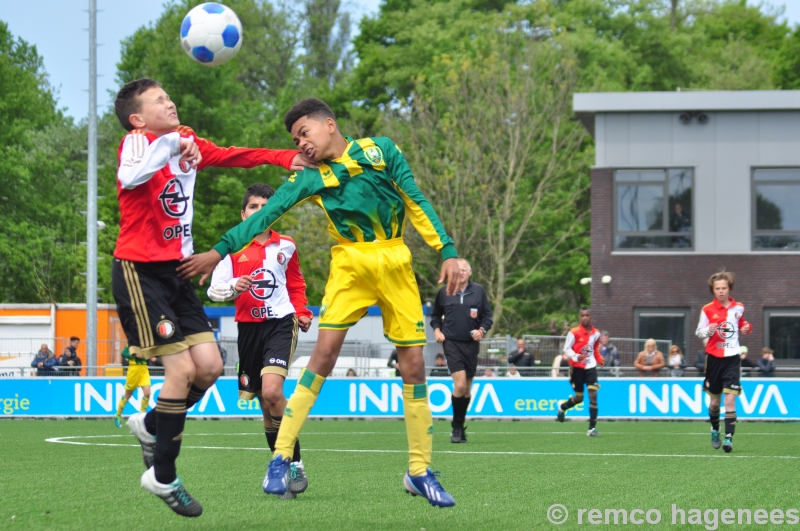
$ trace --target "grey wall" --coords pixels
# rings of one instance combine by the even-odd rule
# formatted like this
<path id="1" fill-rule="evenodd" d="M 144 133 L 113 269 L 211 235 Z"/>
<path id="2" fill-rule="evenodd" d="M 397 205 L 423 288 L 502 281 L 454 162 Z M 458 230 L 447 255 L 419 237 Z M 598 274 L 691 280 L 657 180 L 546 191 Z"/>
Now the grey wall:
<path id="1" fill-rule="evenodd" d="M 598 113 L 595 118 L 596 168 L 676 167 L 691 167 L 695 168 L 693 218 L 695 230 L 695 253 L 749 253 L 751 249 L 751 168 L 755 166 L 800 166 L 800 111 L 778 111 L 740 112 L 708 112 L 709 122 L 703 125 L 694 120 L 688 125 L 679 122 L 679 113 L 672 112 L 650 113 Z"/>

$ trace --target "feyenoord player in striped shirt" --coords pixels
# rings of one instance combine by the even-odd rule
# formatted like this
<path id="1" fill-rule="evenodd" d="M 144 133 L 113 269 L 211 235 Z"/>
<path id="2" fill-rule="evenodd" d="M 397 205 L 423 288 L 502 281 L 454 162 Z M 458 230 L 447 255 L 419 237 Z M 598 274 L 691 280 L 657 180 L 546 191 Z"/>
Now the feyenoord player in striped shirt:
<path id="1" fill-rule="evenodd" d="M 117 189 L 121 217 L 112 270 L 112 290 L 131 354 L 142 359 L 161 357 L 165 371 L 165 378 L 155 410 L 130 416 L 128 425 L 141 444 L 146 470 L 141 479 L 141 486 L 166 502 L 172 510 L 183 516 L 200 516 L 203 507 L 188 494 L 176 472 L 175 462 L 179 454 L 187 409 L 197 403 L 222 372 L 222 362 L 211 327 L 190 281 L 179 278 L 177 271 L 180 261 L 193 253 L 192 237 L 193 197 L 197 171 L 209 166 L 250 168 L 264 164 L 278 165 L 290 170 L 302 169 L 304 159 L 298 151 L 219 147 L 207 140 L 197 137 L 191 129 L 180 126 L 175 105 L 157 81 L 146 78 L 127 83 L 116 96 L 115 111 L 122 126 L 129 132 L 121 142 L 118 153 Z"/>
<path id="2" fill-rule="evenodd" d="M 604 367 L 604 360 L 600 352 L 600 333 L 592 324 L 592 317 L 590 308 L 582 308 L 579 313 L 580 326 L 570 329 L 567 335 L 564 347 L 563 354 L 568 360 L 570 365 L 570 382 L 575 394 L 565 402 L 559 405 L 557 416 L 558 422 L 564 422 L 567 410 L 582 402 L 584 385 L 588 390 L 590 403 L 589 408 L 590 417 L 587 435 L 591 437 L 600 437 L 599 432 L 595 429 L 598 413 L 597 392 L 600 388 L 597 376 L 597 367 Z"/>
<path id="3" fill-rule="evenodd" d="M 704 390 L 710 395 L 709 414 L 711 425 L 711 441 L 713 448 L 717 449 L 721 446 L 726 453 L 732 452 L 732 438 L 735 431 L 736 417 L 736 398 L 740 393 L 741 347 L 739 343 L 739 334 L 749 335 L 752 331 L 752 325 L 743 319 L 744 306 L 729 296 L 736 279 L 733 273 L 723 271 L 712 275 L 707 283 L 715 300 L 703 307 L 696 334 L 701 339 L 707 339 Z M 719 425 L 721 394 L 725 394 L 725 441 L 720 444 Z"/>
<path id="4" fill-rule="evenodd" d="M 295 351 L 299 330 L 306 332 L 311 325 L 312 313 L 307 309 L 306 284 L 301 271 L 297 248 L 293 240 L 272 230 L 268 230 L 256 237 L 240 251 L 227 255 L 215 268 L 207 295 L 217 302 L 235 300 L 239 359 L 238 367 L 239 399 L 251 400 L 257 396 L 262 409 L 265 434 L 270 449 L 273 453 L 287 401 L 283 392 L 284 382 Z M 243 221 L 262 208 L 276 192 L 266 184 L 256 183 L 248 187 L 243 199 L 241 215 Z M 306 490 L 308 484 L 300 454 L 299 438 L 294 445 L 288 489 L 280 498 L 289 499 Z"/>

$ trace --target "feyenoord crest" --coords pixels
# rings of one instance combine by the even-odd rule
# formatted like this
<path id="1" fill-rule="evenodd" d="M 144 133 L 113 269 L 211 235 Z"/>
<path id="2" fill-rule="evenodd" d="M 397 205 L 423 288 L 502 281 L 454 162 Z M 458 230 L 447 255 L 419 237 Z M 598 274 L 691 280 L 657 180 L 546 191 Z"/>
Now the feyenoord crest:
<path id="1" fill-rule="evenodd" d="M 719 334 L 721 338 L 725 339 L 729 339 L 733 336 L 735 332 L 735 328 L 733 324 L 729 322 L 725 321 L 720 324 L 717 329 Z"/>
<path id="2" fill-rule="evenodd" d="M 280 265 L 283 265 L 286 261 L 286 257 L 284 253 L 280 252 L 277 255 L 277 260 Z"/>
<path id="3" fill-rule="evenodd" d="M 167 339 L 173 335 L 175 331 L 175 327 L 173 322 L 167 319 L 163 319 L 157 324 L 156 331 L 162 338 Z"/>
<path id="4" fill-rule="evenodd" d="M 249 290 L 252 296 L 259 300 L 267 300 L 272 296 L 277 286 L 275 275 L 269 270 L 264 268 L 260 268 L 252 273 L 253 282 Z"/>
<path id="5" fill-rule="evenodd" d="M 383 160 L 383 156 L 382 152 L 380 148 L 376 146 L 369 146 L 364 152 L 365 158 L 373 165 L 378 165 L 382 164 Z"/>
<path id="6" fill-rule="evenodd" d="M 191 165 L 188 160 L 181 159 L 179 162 L 179 166 L 182 172 L 184 173 L 188 173 L 191 169 Z"/>
<path id="7" fill-rule="evenodd" d="M 178 179 L 172 179 L 167 183 L 159 196 L 164 210 L 166 214 L 172 217 L 179 218 L 183 216 L 187 210 L 189 198 L 185 194 L 182 185 Z"/>
<path id="8" fill-rule="evenodd" d="M 471 308 L 470 311 L 470 318 L 475 319 L 479 318 L 478 317 L 478 309 L 476 308 Z"/>
<path id="9" fill-rule="evenodd" d="M 249 378 L 247 374 L 241 374 L 239 378 L 239 382 L 241 387 L 246 389 L 247 388 L 248 388 L 250 382 Z"/>

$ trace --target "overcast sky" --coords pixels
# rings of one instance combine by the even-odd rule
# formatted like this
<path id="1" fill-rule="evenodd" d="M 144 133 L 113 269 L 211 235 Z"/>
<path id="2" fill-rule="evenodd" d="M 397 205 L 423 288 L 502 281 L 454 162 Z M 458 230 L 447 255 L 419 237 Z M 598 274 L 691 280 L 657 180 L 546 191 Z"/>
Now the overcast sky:
<path id="1" fill-rule="evenodd" d="M 88 55 L 88 20 L 87 14 L 88 0 L 0 0 L 0 20 L 8 23 L 11 33 L 37 46 L 39 54 L 43 56 L 46 70 L 49 74 L 51 83 L 57 90 L 60 105 L 70 115 L 80 119 L 86 116 L 88 109 L 88 65 L 86 59 Z M 119 87 L 115 81 L 116 64 L 119 60 L 121 39 L 132 34 L 136 29 L 157 19 L 162 11 L 165 0 L 97 0 L 99 12 L 98 17 L 98 42 L 103 44 L 98 49 L 98 103 L 101 112 L 112 102 L 109 93 Z M 352 15 L 355 25 L 363 16 L 376 13 L 381 0 L 345 0 L 346 7 Z M 774 6 L 785 6 L 785 14 L 791 25 L 800 23 L 800 0 L 768 0 Z"/>

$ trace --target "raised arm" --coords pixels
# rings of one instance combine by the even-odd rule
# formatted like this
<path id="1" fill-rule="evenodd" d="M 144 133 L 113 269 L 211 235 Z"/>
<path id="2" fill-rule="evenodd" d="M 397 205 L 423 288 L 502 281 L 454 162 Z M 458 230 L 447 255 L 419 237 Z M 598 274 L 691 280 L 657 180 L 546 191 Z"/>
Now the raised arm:
<path id="1" fill-rule="evenodd" d="M 292 170 L 292 160 L 299 154 L 299 150 L 288 150 L 256 148 L 226 147 L 219 147 L 210 140 L 198 137 L 193 130 L 187 127 L 182 126 L 177 129 L 181 136 L 188 137 L 193 136 L 202 156 L 202 160 L 198 168 L 200 170 L 210 166 L 217 167 L 250 168 L 266 164 L 278 166 L 288 170 Z"/>
<path id="2" fill-rule="evenodd" d="M 180 136 L 177 132 L 169 133 L 160 137 L 137 130 L 131 132 L 124 138 L 119 155 L 119 164 L 117 177 L 122 187 L 126 189 L 132 189 L 147 182 L 152 176 L 166 165 L 171 158 L 180 154 Z"/>

